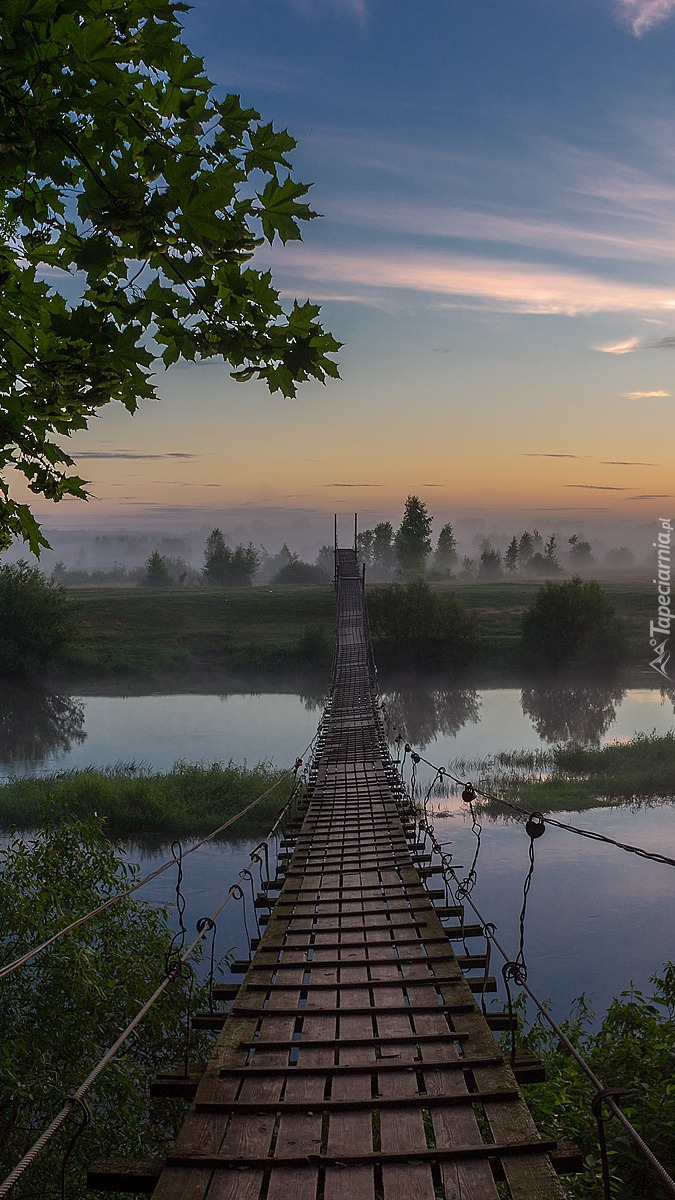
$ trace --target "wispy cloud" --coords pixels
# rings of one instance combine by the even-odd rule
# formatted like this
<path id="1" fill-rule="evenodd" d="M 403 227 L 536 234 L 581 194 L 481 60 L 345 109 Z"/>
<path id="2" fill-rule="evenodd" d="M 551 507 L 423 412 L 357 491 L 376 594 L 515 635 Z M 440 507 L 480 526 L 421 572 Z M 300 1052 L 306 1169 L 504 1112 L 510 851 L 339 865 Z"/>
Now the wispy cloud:
<path id="1" fill-rule="evenodd" d="M 671 350 L 675 349 L 675 335 L 671 335 L 661 338 L 652 340 L 646 343 L 646 349 L 662 349 Z"/>
<path id="2" fill-rule="evenodd" d="M 601 353 L 616 355 L 622 355 L 634 352 L 641 344 L 641 340 L 637 337 L 634 337 L 621 342 L 602 345 L 595 345 L 591 348 Z"/>
<path id="3" fill-rule="evenodd" d="M 520 456 L 565 459 L 579 459 L 586 458 L 589 456 L 582 456 L 574 454 L 546 452 L 522 452 Z"/>
<path id="4" fill-rule="evenodd" d="M 622 393 L 622 397 L 632 400 L 636 400 L 656 398 L 670 398 L 670 392 L 663 390 L 647 390 L 645 391 L 635 391 Z"/>
<path id="5" fill-rule="evenodd" d="M 629 500 L 651 500 L 668 498 L 672 497 L 673 493 L 663 493 L 659 494 L 641 494 L 623 498 Z"/>
<path id="6" fill-rule="evenodd" d="M 656 467 L 658 464 L 648 462 L 634 461 L 608 460 L 602 460 L 602 465 L 636 466 L 652 467 Z"/>
<path id="7" fill-rule="evenodd" d="M 121 450 L 119 451 L 73 451 L 73 456 L 80 460 L 190 460 L 200 458 L 201 455 L 182 452 L 148 453 Z"/>
<path id="8" fill-rule="evenodd" d="M 571 488 L 585 490 L 616 491 L 629 491 L 633 490 L 629 487 L 606 485 L 571 484 L 562 485 L 567 488 Z"/>
<path id="9" fill-rule="evenodd" d="M 377 483 L 353 483 L 340 482 L 336 483 L 332 483 L 321 485 L 326 488 L 380 488 L 384 485 Z"/>
<path id="10" fill-rule="evenodd" d="M 402 253 L 390 248 L 358 252 L 352 250 L 314 249 L 298 243 L 290 254 L 287 247 L 282 255 L 276 247 L 266 252 L 264 259 L 287 277 L 291 274 L 304 285 L 313 282 L 358 286 L 369 296 L 392 292 L 415 292 L 432 294 L 443 299 L 442 307 L 485 310 L 523 314 L 581 315 L 602 312 L 636 312 L 675 309 L 675 289 L 606 278 L 561 267 L 455 254 Z M 640 339 L 636 338 L 622 344 L 624 348 L 600 347 L 603 352 L 626 353 L 638 346 Z"/>
<path id="11" fill-rule="evenodd" d="M 627 22 L 635 37 L 641 37 L 655 26 L 667 20 L 675 11 L 675 0 L 617 0 L 620 13 Z"/>
<path id="12" fill-rule="evenodd" d="M 359 24 L 365 25 L 368 15 L 368 0 L 329 0 L 330 6 L 335 10 L 357 20 Z M 304 14 L 311 16 L 316 16 L 317 12 L 320 12 L 321 6 L 316 4 L 316 0 L 291 0 L 292 6 Z"/>

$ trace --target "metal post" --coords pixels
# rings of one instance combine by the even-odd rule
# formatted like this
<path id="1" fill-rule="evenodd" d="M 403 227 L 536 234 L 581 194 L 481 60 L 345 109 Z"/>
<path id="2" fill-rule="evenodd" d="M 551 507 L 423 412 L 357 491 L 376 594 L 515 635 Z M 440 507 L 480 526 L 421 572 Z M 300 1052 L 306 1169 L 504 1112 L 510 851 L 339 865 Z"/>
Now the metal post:
<path id="1" fill-rule="evenodd" d="M 354 513 L 354 550 L 356 554 L 357 548 L 357 544 L 358 522 L 358 513 Z"/>

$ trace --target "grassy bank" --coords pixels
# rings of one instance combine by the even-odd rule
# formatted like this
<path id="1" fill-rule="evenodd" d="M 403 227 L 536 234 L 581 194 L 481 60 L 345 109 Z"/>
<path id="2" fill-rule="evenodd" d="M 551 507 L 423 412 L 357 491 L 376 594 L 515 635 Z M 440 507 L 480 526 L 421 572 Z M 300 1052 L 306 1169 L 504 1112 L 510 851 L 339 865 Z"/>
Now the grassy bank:
<path id="1" fill-rule="evenodd" d="M 147 774 L 127 765 L 102 771 L 87 769 L 59 775 L 14 780 L 0 785 L 0 828 L 27 829 L 57 824 L 65 811 L 78 818 L 96 815 L 104 820 L 105 830 L 112 839 L 149 835 L 169 838 L 210 832 L 252 802 L 283 776 L 272 764 L 262 764 L 250 769 L 232 764 L 192 765 L 179 763 L 167 774 Z M 284 781 L 252 811 L 232 825 L 232 836 L 268 829 L 290 795 L 291 779 Z"/>
<path id="2" fill-rule="evenodd" d="M 79 631 L 67 648 L 59 670 L 67 679 L 128 679 L 211 672 L 279 677 L 312 669 L 328 672 L 332 655 L 335 603 L 332 588 L 258 588 L 238 589 L 70 589 L 69 596 L 79 613 Z M 503 581 L 495 583 L 457 582 L 450 586 L 477 619 L 478 647 L 471 669 L 517 671 L 520 667 L 520 622 L 540 586 L 538 581 Z M 646 637 L 654 604 L 653 587 L 644 583 L 602 583 L 628 629 L 628 662 L 646 664 L 648 647 Z"/>
<path id="3" fill-rule="evenodd" d="M 79 612 L 79 633 L 67 648 L 61 664 L 62 672 L 73 678 L 142 677 L 191 672 L 212 672 L 280 674 L 316 667 L 328 670 L 332 656 L 335 600 L 331 588 L 267 589 L 158 589 L 103 589 L 71 589 L 69 595 Z"/>
<path id="4" fill-rule="evenodd" d="M 519 803 L 526 809 L 547 812 L 566 810 L 580 810 L 619 803 L 636 803 L 675 798 L 675 733 L 670 732 L 663 735 L 638 734 L 629 742 L 611 744 L 601 748 L 557 747 L 539 758 L 535 769 L 549 772 L 548 777 L 540 779 L 530 778 L 516 784 L 509 783 L 507 763 L 500 764 L 498 755 L 488 763 L 490 779 L 484 790 L 503 789 L 506 799 Z M 516 763 L 521 770 L 530 767 L 525 752 L 520 762 L 517 754 L 509 756 L 511 771 Z M 505 806 L 486 801 L 483 807 L 496 815 L 504 815 Z"/>
<path id="5" fill-rule="evenodd" d="M 459 582 L 451 584 L 458 596 L 475 615 L 479 639 L 478 664 L 510 669 L 517 668 L 520 662 L 520 633 L 522 617 L 534 600 L 543 581 L 503 580 L 495 583 Z M 651 582 L 617 582 L 601 580 L 601 585 L 625 626 L 628 646 L 628 661 L 647 664 L 649 620 L 654 616 L 654 588 Z"/>

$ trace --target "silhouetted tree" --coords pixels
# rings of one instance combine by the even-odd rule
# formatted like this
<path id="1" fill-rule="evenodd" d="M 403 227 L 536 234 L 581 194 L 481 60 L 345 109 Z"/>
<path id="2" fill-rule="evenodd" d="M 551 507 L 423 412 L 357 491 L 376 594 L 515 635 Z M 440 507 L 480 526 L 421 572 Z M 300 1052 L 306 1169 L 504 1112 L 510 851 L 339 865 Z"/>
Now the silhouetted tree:
<path id="1" fill-rule="evenodd" d="M 233 551 L 226 545 L 221 530 L 216 528 L 208 536 L 205 549 L 203 576 L 205 582 L 210 586 L 239 587 L 250 586 L 260 561 L 260 556 L 251 543 L 246 547 L 239 543 Z"/>
<path id="2" fill-rule="evenodd" d="M 501 571 L 502 561 L 500 552 L 492 547 L 487 539 L 483 544 L 480 559 L 478 573 L 479 578 L 491 580 L 498 579 L 501 575 Z"/>
<path id="3" fill-rule="evenodd" d="M 451 572 L 458 562 L 457 544 L 451 523 L 446 523 L 440 530 L 434 555 L 433 564 L 435 570 L 447 573 Z"/>
<path id="4" fill-rule="evenodd" d="M 519 552 L 519 547 L 518 538 L 514 535 L 504 555 L 504 564 L 509 572 L 513 572 L 518 568 Z"/>
<path id="5" fill-rule="evenodd" d="M 592 552 L 591 544 L 587 541 L 581 540 L 577 534 L 574 534 L 568 539 L 570 547 L 569 555 L 570 561 L 574 569 L 577 569 L 590 566 L 595 562 Z"/>
<path id="6" fill-rule="evenodd" d="M 394 539 L 395 552 L 399 567 L 403 575 L 408 578 L 423 575 L 427 558 L 431 550 L 431 540 L 430 536 L 432 521 L 425 504 L 417 496 L 411 495 L 406 500 L 402 521 Z"/>
<path id="7" fill-rule="evenodd" d="M 166 557 L 160 554 L 156 549 L 150 555 L 146 561 L 145 568 L 145 577 L 143 581 L 146 586 L 156 588 L 162 588 L 170 586 L 172 581 L 168 567 Z"/>

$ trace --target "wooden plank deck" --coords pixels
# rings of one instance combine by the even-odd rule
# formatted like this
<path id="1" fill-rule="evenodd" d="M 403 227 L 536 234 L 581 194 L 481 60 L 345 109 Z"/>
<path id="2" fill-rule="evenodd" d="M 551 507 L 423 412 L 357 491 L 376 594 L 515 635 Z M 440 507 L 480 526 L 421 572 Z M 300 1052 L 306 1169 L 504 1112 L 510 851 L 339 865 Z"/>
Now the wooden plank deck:
<path id="1" fill-rule="evenodd" d="M 355 553 L 338 551 L 338 619 L 332 685 L 311 780 L 309 805 L 277 901 L 174 1148 L 167 1158 L 154 1194 L 156 1200 L 488 1200 L 562 1200 L 563 1193 L 547 1152 L 553 1147 L 540 1139 L 514 1078 L 478 1008 L 448 936 L 415 867 L 409 842 L 415 837 L 402 814 L 395 773 L 377 711 Z"/>

